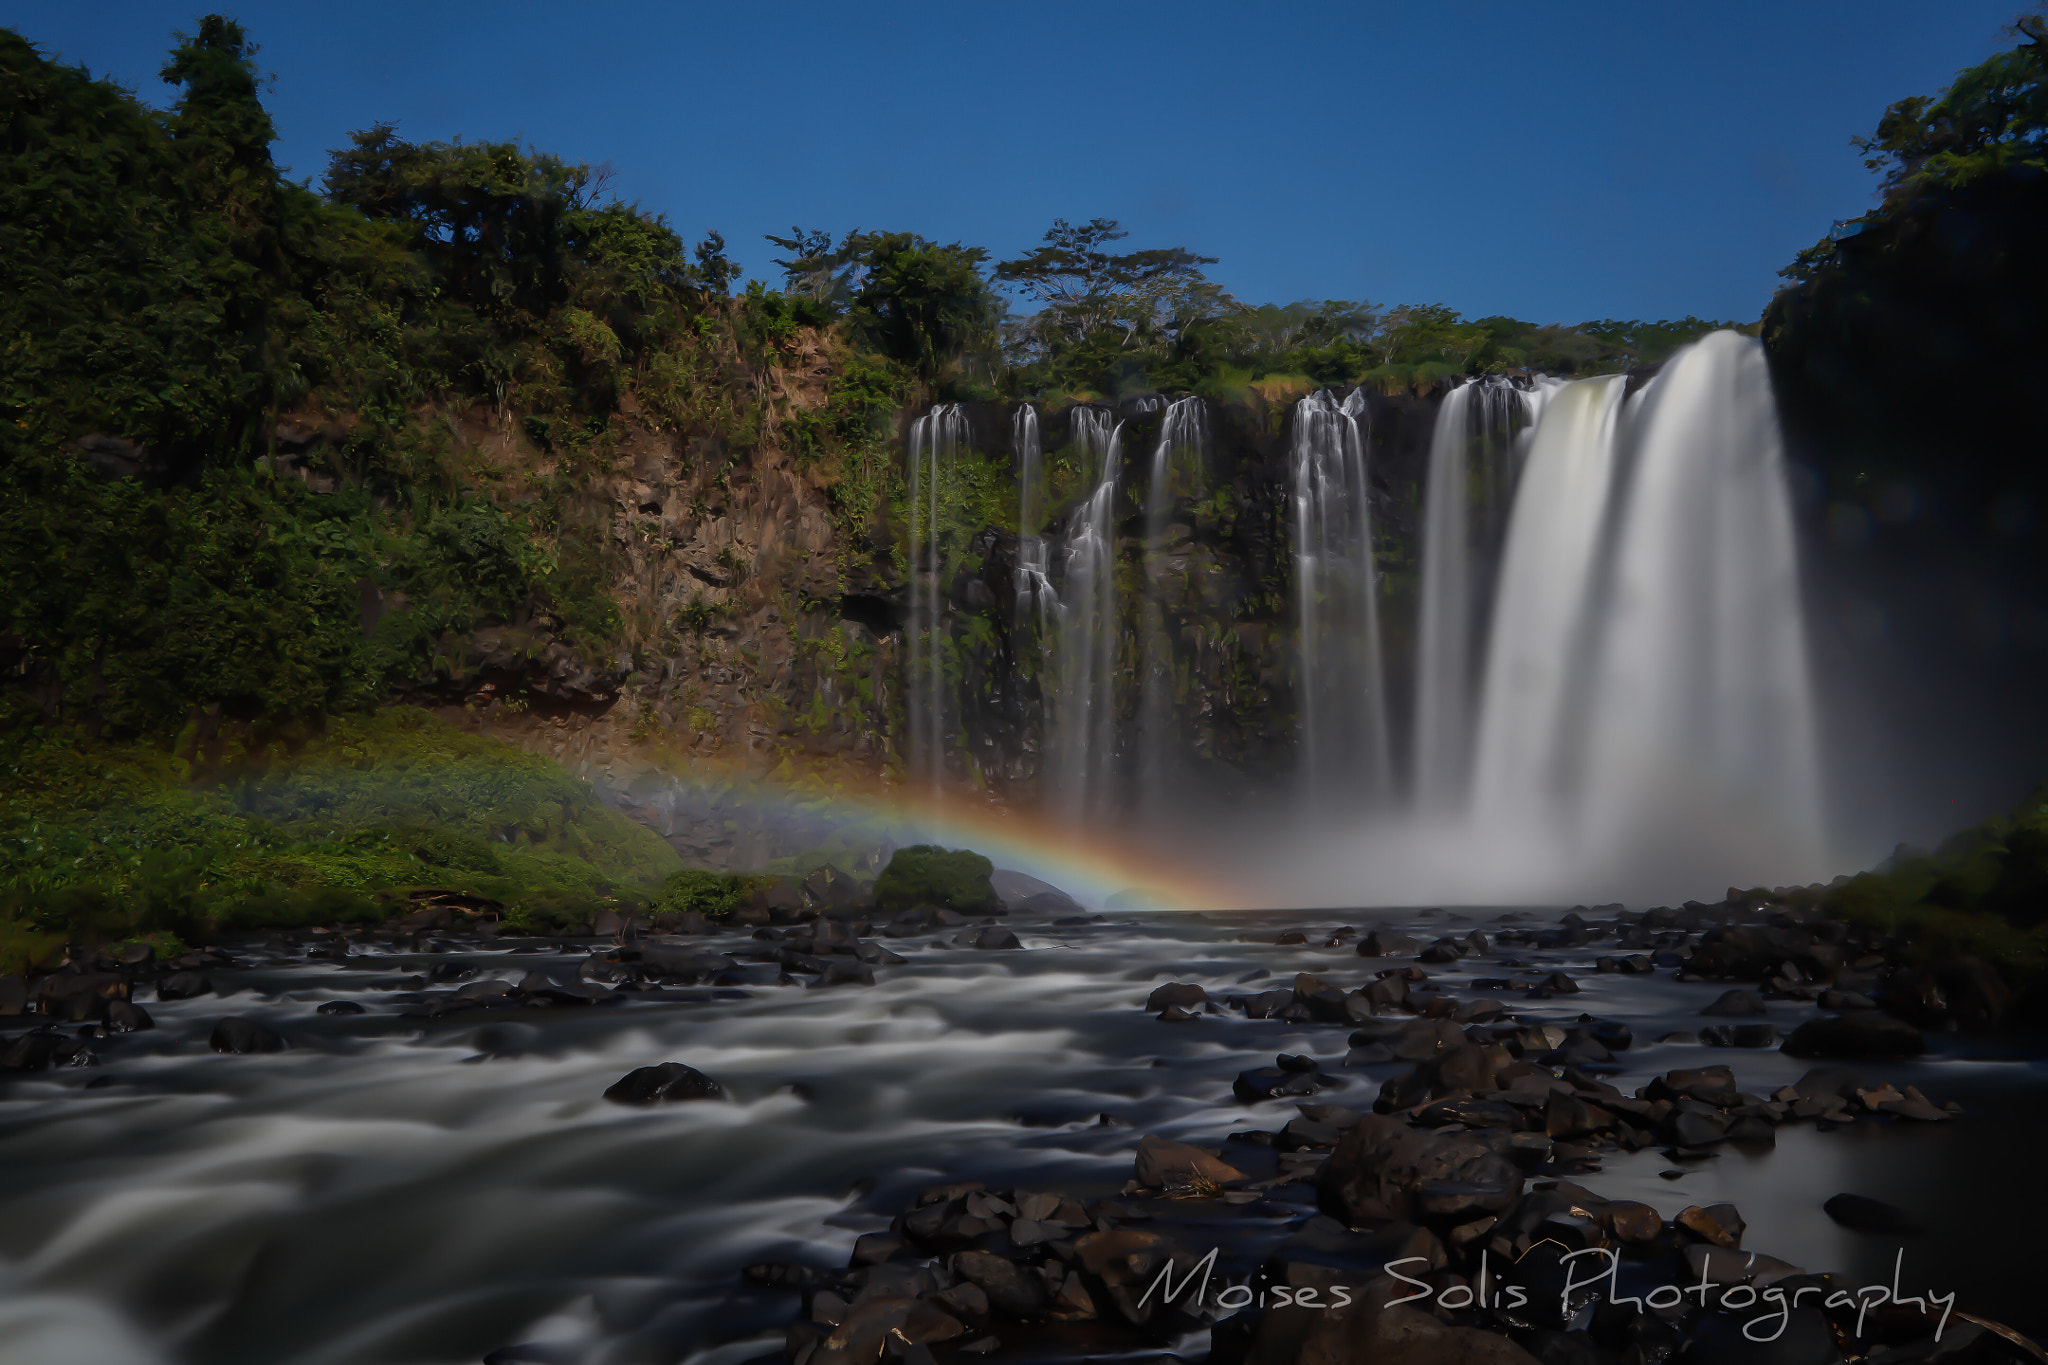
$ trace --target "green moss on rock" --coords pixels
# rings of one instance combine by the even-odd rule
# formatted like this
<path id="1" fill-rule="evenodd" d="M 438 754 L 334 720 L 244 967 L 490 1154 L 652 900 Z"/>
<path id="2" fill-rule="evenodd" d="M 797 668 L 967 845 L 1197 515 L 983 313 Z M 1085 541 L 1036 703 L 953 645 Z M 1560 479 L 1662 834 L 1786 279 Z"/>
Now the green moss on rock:
<path id="1" fill-rule="evenodd" d="M 874 884 L 874 898 L 879 909 L 893 910 L 928 904 L 940 906 L 964 913 L 980 913 L 997 908 L 998 901 L 991 882 L 993 866 L 989 859 L 967 850 L 947 850 L 935 845 L 915 845 L 899 849 Z"/>

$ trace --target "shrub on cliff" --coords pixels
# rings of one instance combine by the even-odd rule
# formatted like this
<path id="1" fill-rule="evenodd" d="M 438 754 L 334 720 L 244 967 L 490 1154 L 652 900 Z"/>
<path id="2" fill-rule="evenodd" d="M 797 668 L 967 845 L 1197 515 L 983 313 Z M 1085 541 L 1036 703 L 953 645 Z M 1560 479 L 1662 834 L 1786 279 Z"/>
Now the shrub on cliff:
<path id="1" fill-rule="evenodd" d="M 991 883 L 993 864 L 986 858 L 967 850 L 950 851 L 935 845 L 914 845 L 897 850 L 875 883 L 873 892 L 878 909 L 895 910 L 928 903 L 966 913 L 986 912 L 999 904 Z"/>
<path id="2" fill-rule="evenodd" d="M 722 873 L 699 869 L 686 869 L 667 876 L 649 907 L 651 914 L 699 913 L 715 918 L 729 915 L 743 904 L 758 879 L 739 874 Z"/>

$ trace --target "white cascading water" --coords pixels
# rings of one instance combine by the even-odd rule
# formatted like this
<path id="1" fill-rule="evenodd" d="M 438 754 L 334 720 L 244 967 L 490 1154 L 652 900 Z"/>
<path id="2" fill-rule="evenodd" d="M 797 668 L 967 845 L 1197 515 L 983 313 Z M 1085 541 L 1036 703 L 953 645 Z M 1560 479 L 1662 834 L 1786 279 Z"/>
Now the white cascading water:
<path id="1" fill-rule="evenodd" d="M 1489 650 L 1471 807 L 1479 839 L 1511 829 L 1560 845 L 1580 868 L 1607 867 L 1617 876 L 1737 878 L 1751 885 L 1812 876 L 1825 837 L 1816 719 L 1782 439 L 1761 345 L 1731 332 L 1717 332 L 1681 350 L 1637 396 L 1624 400 L 1619 376 L 1583 381 L 1559 390 L 1539 420 L 1514 508 Z"/>
<path id="2" fill-rule="evenodd" d="M 1318 391 L 1298 401 L 1294 409 L 1290 459 L 1299 687 L 1298 704 L 1302 792 L 1313 802 L 1348 799 L 1369 802 L 1386 796 L 1392 772 L 1378 610 L 1379 577 L 1375 560 L 1369 495 L 1365 398 L 1358 390 L 1340 402 L 1329 391 Z"/>
<path id="3" fill-rule="evenodd" d="M 1492 378 L 1464 382 L 1444 397 L 1433 429 L 1425 497 L 1414 732 L 1413 792 L 1417 808 L 1425 812 L 1456 810 L 1468 790 L 1472 752 L 1477 634 L 1482 627 L 1485 551 L 1494 541 L 1518 471 L 1519 438 L 1540 410 L 1551 386 L 1525 388 Z"/>
<path id="4" fill-rule="evenodd" d="M 969 435 L 964 407 L 956 403 L 940 404 L 911 424 L 908 463 L 909 541 L 909 611 L 904 636 L 909 779 L 935 800 L 942 794 L 944 767 L 945 695 L 942 632 L 944 584 L 940 521 L 940 485 Z"/>
<path id="5" fill-rule="evenodd" d="M 1592 585 L 1613 479 L 1626 378 L 1617 374 L 1566 385 L 1549 404 L 1531 442 L 1504 551 L 1479 708 L 1473 786 L 1473 809 L 1482 824 L 1497 823 L 1566 799 L 1563 734 L 1574 687 L 1583 683 L 1574 670 L 1586 657 L 1593 638 Z"/>
<path id="6" fill-rule="evenodd" d="M 1176 399 L 1166 409 L 1151 459 L 1144 511 L 1146 599 L 1142 605 L 1141 676 L 1138 742 L 1138 798 L 1145 812 L 1157 818 L 1166 809 L 1179 733 L 1175 710 L 1174 662 L 1166 592 L 1171 511 L 1176 500 L 1175 472 L 1182 474 L 1183 491 L 1192 491 L 1206 473 L 1209 443 L 1207 404 L 1199 397 Z"/>
<path id="7" fill-rule="evenodd" d="M 1053 688 L 1046 721 L 1048 768 L 1044 788 L 1050 795 L 1050 807 L 1078 826 L 1111 809 L 1115 795 L 1115 677 L 1119 624 L 1115 585 L 1115 537 L 1113 518 L 1120 473 L 1122 426 L 1101 409 L 1081 408 L 1073 412 L 1073 444 L 1082 461 L 1083 486 L 1092 490 L 1069 517 L 1058 599 L 1058 623 L 1050 638 L 1054 656 L 1048 661 Z"/>
<path id="8" fill-rule="evenodd" d="M 1043 620 L 1051 609 L 1053 601 L 1048 572 L 1048 549 L 1041 524 L 1044 513 L 1043 458 L 1038 415 L 1034 405 L 1022 403 L 1012 415 L 1012 437 L 1019 474 L 1019 504 L 1015 618 L 1015 635 L 1022 639 L 1025 625 L 1034 615 Z"/>

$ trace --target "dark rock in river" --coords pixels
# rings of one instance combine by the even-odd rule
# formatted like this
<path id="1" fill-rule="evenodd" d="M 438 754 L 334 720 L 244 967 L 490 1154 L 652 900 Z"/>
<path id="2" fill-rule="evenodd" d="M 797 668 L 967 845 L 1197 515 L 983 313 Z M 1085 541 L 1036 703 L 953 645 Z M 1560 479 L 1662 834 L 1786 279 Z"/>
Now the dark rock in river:
<path id="1" fill-rule="evenodd" d="M 1281 1097 L 1313 1095 L 1319 1087 L 1318 1078 L 1314 1074 L 1286 1071 L 1274 1066 L 1249 1070 L 1239 1074 L 1233 1084 L 1233 1093 L 1240 1101 L 1248 1104 Z"/>
<path id="2" fill-rule="evenodd" d="M 179 971 L 171 974 L 160 980 L 157 985 L 158 998 L 162 1001 L 176 1001 L 212 994 L 214 989 L 209 979 L 199 973 L 190 971 Z"/>
<path id="3" fill-rule="evenodd" d="M 1767 1326 L 1758 1330 L 1759 1336 L 1776 1328 L 1777 1336 L 1760 1341 L 1744 1330 L 1756 1321 L 1756 1314 L 1712 1313 L 1702 1314 L 1694 1326 L 1684 1359 L 1688 1365 L 1836 1365 L 1842 1358 L 1836 1346 L 1834 1334 L 1822 1312 L 1808 1303 L 1790 1311 L 1782 1325 L 1774 1314 Z M 1900 1359 L 1931 1359 L 1917 1354 L 1896 1357 Z"/>
<path id="4" fill-rule="evenodd" d="M 1207 1004 L 1208 998 L 1205 988 L 1199 984 L 1173 982 L 1156 987 L 1147 998 L 1145 1005 L 1147 1011 L 1156 1013 L 1171 1007 L 1179 1007 L 1185 1010 L 1196 1010 Z"/>
<path id="5" fill-rule="evenodd" d="M 1425 1185 L 1451 1182 L 1520 1191 L 1522 1172 L 1490 1146 L 1464 1135 L 1446 1135 L 1415 1129 L 1399 1118 L 1375 1114 L 1364 1117 L 1349 1128 L 1316 1179 L 1318 1201 L 1324 1212 L 1355 1227 L 1370 1220 L 1413 1219 L 1418 1215 L 1418 1191 Z"/>
<path id="6" fill-rule="evenodd" d="M 111 1032 L 123 1033 L 149 1030 L 155 1027 L 154 1020 L 142 1007 L 127 1000 L 115 1000 L 108 1003 L 107 1026 Z"/>
<path id="7" fill-rule="evenodd" d="M 1140 1140 L 1136 1153 L 1135 1176 L 1139 1184 L 1154 1188 L 1169 1189 L 1183 1188 L 1204 1181 L 1218 1186 L 1245 1179 L 1244 1173 L 1212 1154 L 1192 1145 L 1149 1135 Z"/>
<path id="8" fill-rule="evenodd" d="M 1538 1365 L 1537 1359 L 1505 1336 L 1473 1327 L 1447 1325 L 1436 1317 L 1405 1304 L 1389 1304 L 1389 1300 L 1410 1290 L 1385 1277 L 1373 1281 L 1341 1308 L 1334 1297 L 1267 1310 L 1242 1357 L 1245 1365 Z M 1227 1321 L 1214 1329 L 1219 1348 L 1211 1358 L 1222 1358 Z"/>
<path id="9" fill-rule="evenodd" d="M 1703 1015 L 1723 1017 L 1756 1016 L 1767 1013 L 1767 1009 L 1762 999 L 1750 991 L 1735 989 L 1726 992 L 1699 1012 Z"/>
<path id="10" fill-rule="evenodd" d="M 563 982 L 541 971 L 530 971 L 520 981 L 517 988 L 532 1003 L 575 1006 L 596 1004 L 611 1000 L 614 993 L 598 983 L 580 980 Z"/>
<path id="11" fill-rule="evenodd" d="M 1700 1040 L 1708 1046 L 1726 1048 L 1766 1048 L 1779 1044 L 1780 1038 L 1777 1026 L 1771 1023 L 1710 1026 L 1700 1030 Z"/>
<path id="12" fill-rule="evenodd" d="M 1920 1032 L 1907 1022 L 1876 1011 L 1854 1011 L 1837 1016 L 1817 1018 L 1800 1025 L 1783 1045 L 1782 1051 L 1792 1056 L 1822 1058 L 1887 1058 L 1920 1055 L 1926 1048 Z"/>
<path id="13" fill-rule="evenodd" d="M 289 1045 L 282 1036 L 254 1020 L 236 1015 L 218 1020 L 210 1036 L 210 1045 L 215 1052 L 240 1055 L 258 1053 L 271 1053 L 285 1050 Z"/>
<path id="14" fill-rule="evenodd" d="M 1358 955 L 1367 957 L 1408 956 L 1415 954 L 1422 946 L 1419 940 L 1407 934 L 1385 930 L 1377 930 L 1367 934 L 1359 941 L 1356 951 Z"/>
<path id="15" fill-rule="evenodd" d="M 1680 1212 L 1673 1221 L 1681 1227 L 1713 1245 L 1732 1250 L 1740 1248 L 1746 1225 L 1734 1204 L 1720 1203 L 1707 1206 L 1691 1206 Z"/>
<path id="16" fill-rule="evenodd" d="M 30 997 L 26 980 L 18 976 L 0 977 L 0 1017 L 13 1017 L 23 1015 L 27 1010 Z"/>
<path id="17" fill-rule="evenodd" d="M 1352 1017 L 1345 993 L 1340 989 L 1326 983 L 1314 974 L 1304 972 L 1297 975 L 1294 981 L 1295 1001 L 1306 1009 L 1312 1018 L 1319 1022 L 1334 1023 L 1350 1022 Z"/>
<path id="18" fill-rule="evenodd" d="M 1822 1205 L 1823 1211 L 1837 1224 L 1858 1231 L 1894 1236 L 1920 1235 L 1925 1229 L 1909 1212 L 1895 1205 L 1856 1194 L 1844 1192 L 1833 1196 Z"/>
<path id="19" fill-rule="evenodd" d="M 726 1099 L 726 1095 L 719 1083 L 693 1068 L 679 1063 L 670 1062 L 635 1070 L 607 1089 L 602 1097 L 617 1103 L 632 1105 L 651 1105 L 655 1103 Z"/>

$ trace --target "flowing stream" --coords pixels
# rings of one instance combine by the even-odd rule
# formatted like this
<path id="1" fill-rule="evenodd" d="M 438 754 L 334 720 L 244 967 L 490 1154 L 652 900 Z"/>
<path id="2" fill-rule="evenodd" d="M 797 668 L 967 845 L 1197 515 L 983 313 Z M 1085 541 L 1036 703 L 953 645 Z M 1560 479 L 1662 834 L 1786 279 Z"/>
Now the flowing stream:
<path id="1" fill-rule="evenodd" d="M 1364 1109 L 1396 1066 L 1342 1068 L 1347 1028 L 1220 1015 L 1165 1025 L 1138 1008 L 1157 981 L 1201 981 L 1216 995 L 1284 984 L 1305 968 L 1349 989 L 1388 963 L 1317 945 L 1334 925 L 1406 924 L 1432 934 L 1461 915 L 1358 911 L 1092 917 L 1083 922 L 1012 921 L 1024 949 L 1005 953 L 890 939 L 906 959 L 869 988 L 768 986 L 775 968 L 747 968 L 741 989 L 669 989 L 590 1010 L 478 1011 L 435 1021 L 401 1015 L 436 956 L 365 953 L 336 963 L 246 952 L 238 969 L 212 973 L 225 996 L 149 1005 L 159 1029 L 103 1041 L 104 1065 L 16 1080 L 0 1088 L 0 1365 L 473 1365 L 495 1347 L 529 1345 L 504 1359 L 574 1365 L 737 1362 L 775 1353 L 795 1296 L 745 1288 L 737 1272 L 764 1258 L 843 1266 L 854 1236 L 880 1227 L 926 1182 L 965 1178 L 1110 1195 L 1130 1175 L 1134 1141 L 1149 1131 L 1212 1144 L 1238 1128 L 1278 1128 L 1294 1111 L 1283 1101 L 1243 1107 L 1229 1097 L 1233 1074 L 1285 1052 L 1312 1054 L 1348 1084 L 1319 1098 Z M 1965 1104 L 1967 1116 L 1943 1125 L 1784 1126 L 1775 1151 L 1696 1162 L 1676 1181 L 1656 1150 L 1607 1157 L 1604 1172 L 1578 1178 L 1605 1196 L 1643 1199 L 1669 1218 L 1687 1204 L 1733 1200 L 1750 1224 L 1745 1246 L 1882 1283 L 1901 1242 L 1837 1228 L 1818 1205 L 1843 1189 L 1904 1204 L 1930 1231 L 1905 1242 L 1905 1276 L 2033 1333 L 2048 1331 L 2027 1248 L 2048 1196 L 2029 1176 L 2048 1097 L 2042 1062 L 1935 1036 L 1928 1059 L 1858 1068 Z M 1502 997 L 1516 1016 L 1563 1024 L 1585 1012 L 1630 1023 L 1638 1040 L 1611 1081 L 1628 1089 L 1671 1067 L 1729 1063 L 1745 1089 L 1768 1093 L 1808 1065 L 1779 1053 L 1651 1042 L 1669 1030 L 1695 1030 L 1720 985 L 1592 973 L 1594 948 L 1519 952 L 1523 971 L 1571 971 L 1583 992 L 1547 1000 Z M 696 1066 L 725 1084 L 732 1101 L 629 1110 L 599 1098 L 628 1069 L 672 1059 Z M 292 1050 L 267 1056 L 212 1055 L 205 1042 L 213 1020 L 230 1013 L 258 1018 L 291 1038 Z M 579 957 L 503 945 L 453 955 L 506 978 Z M 1453 991 L 1510 967 L 1477 958 L 1427 969 Z M 325 1018 L 316 1005 L 357 1000 L 368 1014 Z M 1787 1027 L 1813 1008 L 1779 1001 L 1771 1016 Z M 1307 928 L 1309 946 L 1274 946 L 1283 927 Z M 738 956 L 754 945 L 736 935 L 711 941 Z"/>

